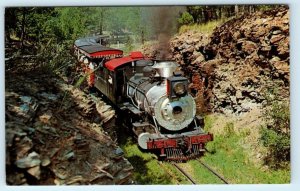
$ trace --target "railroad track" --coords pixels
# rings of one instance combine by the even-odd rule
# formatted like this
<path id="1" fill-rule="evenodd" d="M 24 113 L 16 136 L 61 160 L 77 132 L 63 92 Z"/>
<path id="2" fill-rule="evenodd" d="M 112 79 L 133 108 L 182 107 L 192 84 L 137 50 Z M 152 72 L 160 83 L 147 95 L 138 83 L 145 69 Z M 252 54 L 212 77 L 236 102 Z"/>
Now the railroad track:
<path id="1" fill-rule="evenodd" d="M 159 166 L 171 177 L 172 177 L 174 181 L 175 181 L 177 185 L 180 185 L 180 183 L 177 179 L 176 175 L 166 167 L 165 166 L 163 163 L 164 162 L 158 161 Z"/>
<path id="2" fill-rule="evenodd" d="M 229 182 L 222 176 L 209 166 L 199 159 L 196 159 L 198 162 L 208 170 L 211 172 L 226 184 L 229 184 Z"/>
<path id="3" fill-rule="evenodd" d="M 185 170 L 181 168 L 178 164 L 174 163 L 171 164 L 184 175 L 192 184 L 197 184 L 197 182 L 185 171 L 183 171 Z"/>
<path id="4" fill-rule="evenodd" d="M 176 163 L 174 162 L 172 163 L 171 163 L 174 167 L 176 169 L 190 182 L 193 184 L 197 184 L 197 183 L 192 176 Z M 229 184 L 229 182 L 222 176 L 218 173 L 212 168 L 199 159 L 196 159 L 197 163 L 198 162 L 215 176 L 219 178 L 225 184 Z M 164 166 L 162 162 L 159 162 L 159 164 L 165 172 L 171 176 L 176 182 L 179 186 L 180 182 L 176 179 L 178 179 L 173 173 Z"/>

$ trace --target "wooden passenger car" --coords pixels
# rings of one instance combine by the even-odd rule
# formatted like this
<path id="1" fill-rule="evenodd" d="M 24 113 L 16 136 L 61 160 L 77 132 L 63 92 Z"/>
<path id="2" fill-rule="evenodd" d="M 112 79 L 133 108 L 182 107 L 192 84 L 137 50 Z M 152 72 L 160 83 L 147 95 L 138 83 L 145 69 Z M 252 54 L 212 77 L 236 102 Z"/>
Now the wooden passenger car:
<path id="1" fill-rule="evenodd" d="M 75 41 L 74 48 L 75 53 L 80 61 L 80 57 L 84 57 L 88 59 L 88 63 L 92 62 L 95 66 L 94 74 L 95 76 L 95 81 L 94 86 L 113 103 L 117 105 L 118 104 L 122 103 L 127 99 L 125 95 L 126 93 L 126 82 L 135 72 L 139 71 L 140 66 L 146 66 L 151 61 L 145 57 L 141 52 L 131 52 L 129 56 L 123 56 L 123 51 L 117 49 L 106 47 L 98 43 L 97 39 L 92 37 L 80 39 Z"/>

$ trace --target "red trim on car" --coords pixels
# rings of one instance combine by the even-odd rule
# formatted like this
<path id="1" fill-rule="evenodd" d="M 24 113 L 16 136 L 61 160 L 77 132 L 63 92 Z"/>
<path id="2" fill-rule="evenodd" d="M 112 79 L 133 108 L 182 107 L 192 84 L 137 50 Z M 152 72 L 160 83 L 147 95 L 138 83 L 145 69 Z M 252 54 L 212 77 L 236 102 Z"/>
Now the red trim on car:
<path id="1" fill-rule="evenodd" d="M 92 57 L 102 57 L 114 55 L 122 55 L 123 53 L 123 51 L 119 50 L 107 50 L 105 51 L 101 51 L 89 54 L 91 58 Z"/>
<path id="2" fill-rule="evenodd" d="M 113 59 L 105 63 L 106 68 L 111 71 L 113 71 L 117 68 L 121 66 L 130 62 L 144 59 L 144 57 L 141 52 L 133 52 L 129 55 L 131 56 L 122 57 L 122 58 Z"/>

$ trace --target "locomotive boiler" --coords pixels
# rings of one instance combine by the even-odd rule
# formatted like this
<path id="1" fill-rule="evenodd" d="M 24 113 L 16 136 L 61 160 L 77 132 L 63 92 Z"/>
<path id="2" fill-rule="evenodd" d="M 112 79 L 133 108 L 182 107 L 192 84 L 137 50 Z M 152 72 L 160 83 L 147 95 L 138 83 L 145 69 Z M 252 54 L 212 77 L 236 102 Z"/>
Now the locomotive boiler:
<path id="1" fill-rule="evenodd" d="M 178 69 L 178 65 L 176 62 L 167 60 L 154 60 L 146 57 L 140 52 L 131 52 L 129 56 L 123 56 L 123 51 L 106 47 L 89 40 L 81 39 L 76 41 L 74 46 L 76 55 L 83 60 L 87 60 L 86 64 L 94 63 L 94 69 L 88 73 L 94 76 L 94 81 L 90 84 L 99 91 L 112 103 L 115 108 L 117 113 L 118 121 L 124 121 L 127 127 L 131 128 L 137 139 L 138 144 L 141 149 L 148 150 L 157 153 L 162 159 L 173 160 L 186 160 L 201 155 L 205 150 L 205 144 L 213 139 L 212 134 L 204 132 L 203 128 L 203 119 L 196 115 L 196 105 L 193 97 L 190 95 L 188 87 L 189 81 Z"/>

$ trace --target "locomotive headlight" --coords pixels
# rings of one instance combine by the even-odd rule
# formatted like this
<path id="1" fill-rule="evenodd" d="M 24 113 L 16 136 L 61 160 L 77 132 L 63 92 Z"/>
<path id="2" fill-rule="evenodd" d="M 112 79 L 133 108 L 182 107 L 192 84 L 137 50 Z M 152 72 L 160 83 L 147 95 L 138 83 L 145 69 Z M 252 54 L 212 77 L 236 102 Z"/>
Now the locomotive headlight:
<path id="1" fill-rule="evenodd" d="M 182 82 L 178 82 L 174 84 L 173 89 L 173 90 L 177 96 L 181 96 L 185 95 L 186 91 L 186 88 L 184 83 Z"/>
<path id="2" fill-rule="evenodd" d="M 175 75 L 168 78 L 167 79 L 167 95 L 170 100 L 177 99 L 181 97 L 183 97 L 187 95 L 188 93 L 188 80 L 187 78 L 180 75 L 180 76 L 173 74 Z"/>

